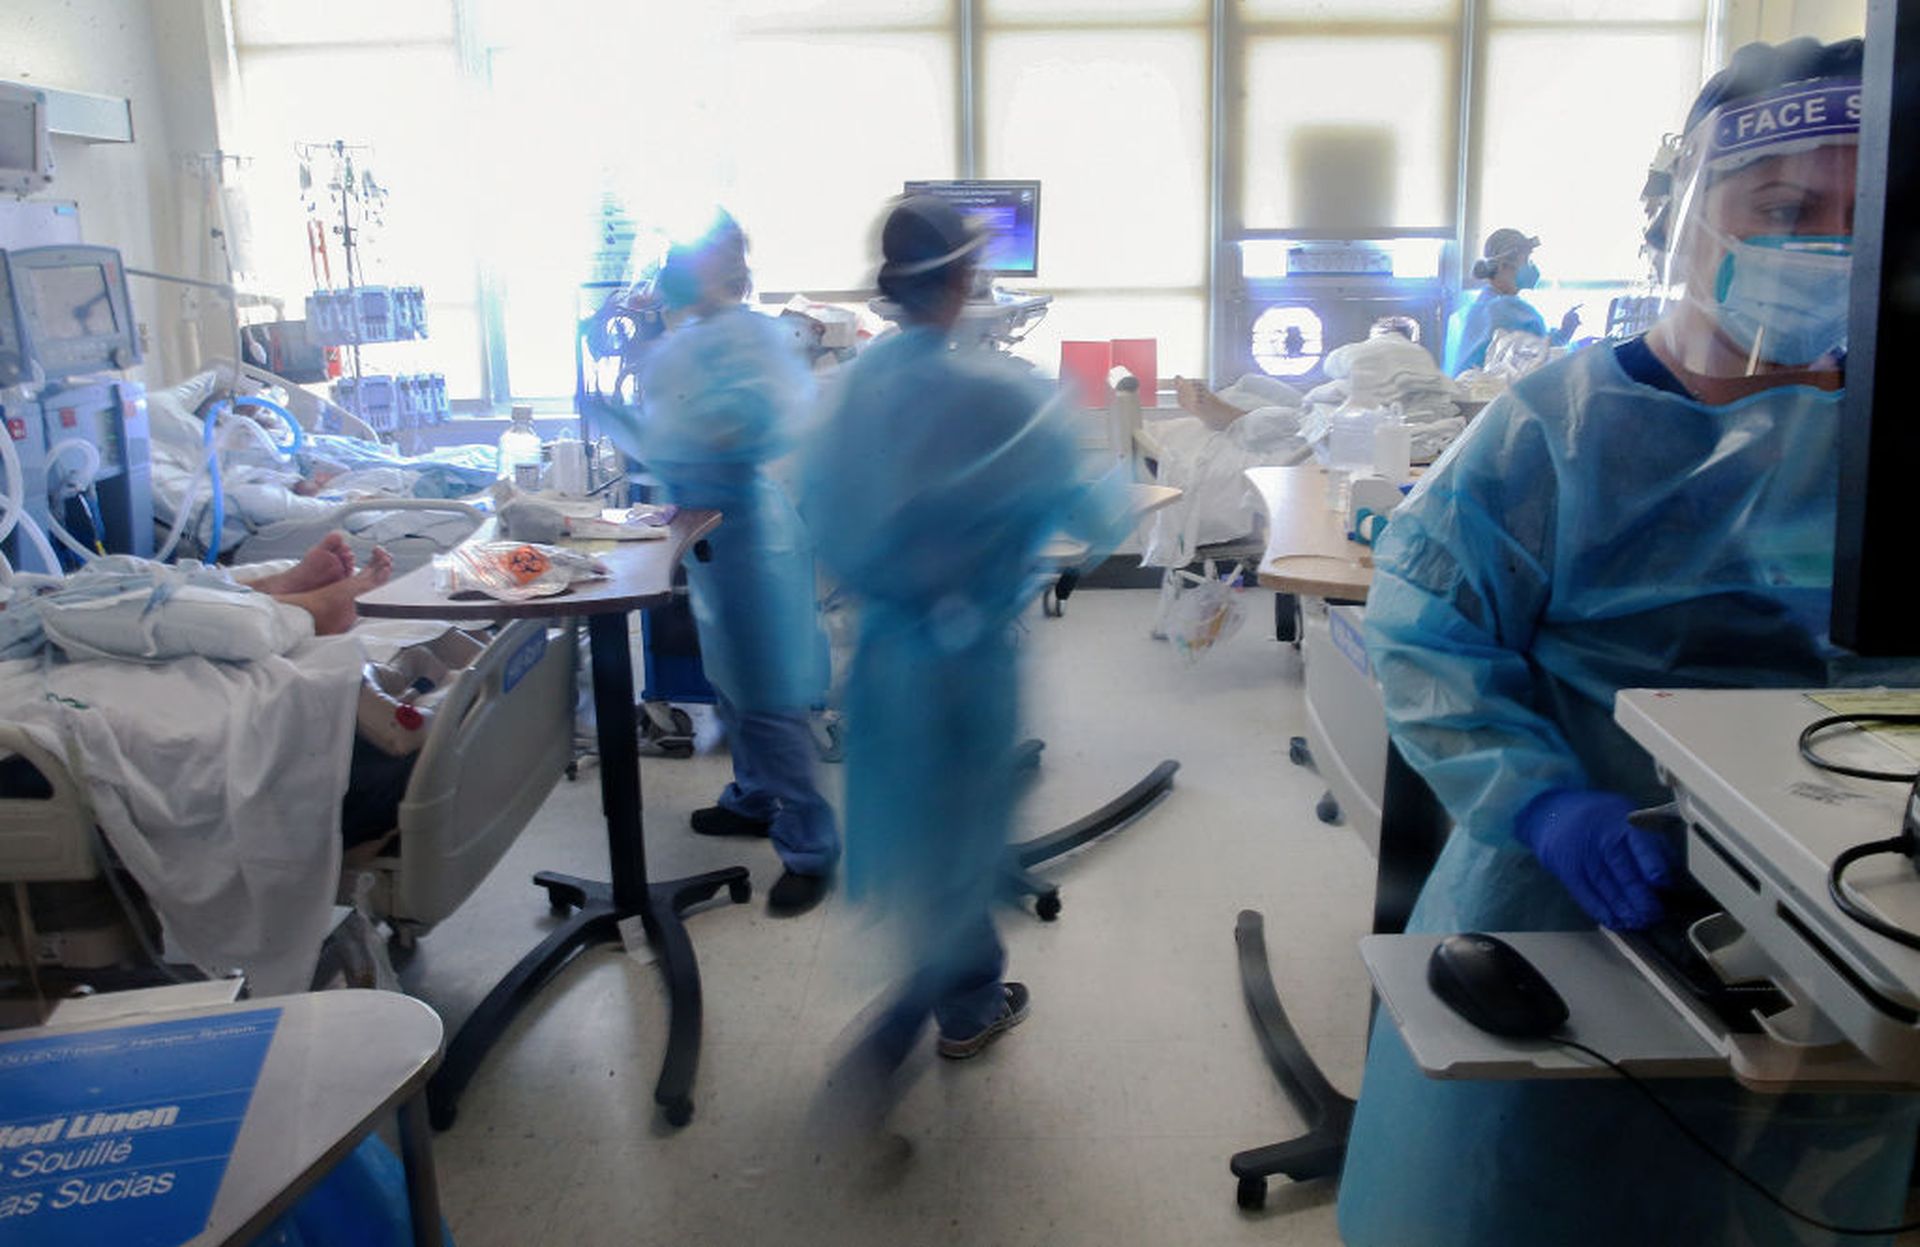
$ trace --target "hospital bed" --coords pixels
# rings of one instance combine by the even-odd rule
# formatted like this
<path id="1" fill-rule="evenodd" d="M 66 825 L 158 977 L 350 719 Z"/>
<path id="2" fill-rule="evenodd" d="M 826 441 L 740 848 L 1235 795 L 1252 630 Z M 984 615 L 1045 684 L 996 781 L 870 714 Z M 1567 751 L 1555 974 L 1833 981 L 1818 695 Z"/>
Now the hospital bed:
<path id="1" fill-rule="evenodd" d="M 487 512 L 472 499 L 419 497 L 396 490 L 412 487 L 408 475 L 421 469 L 468 473 L 470 466 L 397 456 L 356 414 L 252 367 L 243 368 L 235 392 L 240 405 L 273 386 L 288 399 L 283 411 L 299 425 L 302 437 L 328 436 L 334 439 L 333 455 L 368 466 L 343 478 L 353 495 L 304 497 L 276 478 L 274 459 L 281 449 L 263 432 L 258 433 L 259 448 L 234 446 L 223 434 L 223 526 L 218 538 L 213 536 L 198 407 L 233 375 L 229 365 L 149 395 L 155 503 L 164 540 L 183 499 L 192 499 L 189 528 L 179 541 L 179 558 L 201 558 L 216 539 L 222 559 L 240 564 L 298 557 L 331 531 L 343 531 L 362 560 L 376 544 L 386 548 L 403 574 L 468 537 Z"/>
<path id="2" fill-rule="evenodd" d="M 523 619 L 498 630 L 476 660 L 447 687 L 414 764 L 392 833 L 345 853 L 336 893 L 388 924 L 402 948 L 451 914 L 490 871 L 547 797 L 572 760 L 576 649 L 571 626 L 550 632 L 544 623 Z M 0 798 L 0 883 L 120 885 L 85 794 L 65 759 L 48 751 L 17 723 L 0 721 L 0 753 L 21 756 L 46 779 L 49 796 Z M 111 930 L 92 925 L 66 930 L 40 928 L 34 951 L 39 965 L 78 980 L 132 969 L 156 969 L 148 942 L 155 925 L 147 899 L 120 891 Z M 318 878 L 313 885 L 333 896 L 336 881 Z M 85 911 L 97 920 L 101 905 Z"/>

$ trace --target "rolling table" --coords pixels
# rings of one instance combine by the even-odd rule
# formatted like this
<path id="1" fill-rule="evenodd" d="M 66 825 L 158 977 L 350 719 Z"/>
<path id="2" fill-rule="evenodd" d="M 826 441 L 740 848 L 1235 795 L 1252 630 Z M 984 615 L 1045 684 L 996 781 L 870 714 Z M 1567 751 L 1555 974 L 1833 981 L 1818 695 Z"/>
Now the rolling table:
<path id="1" fill-rule="evenodd" d="M 1180 764 L 1172 759 L 1164 760 L 1123 793 L 1092 812 L 1056 830 L 1009 846 L 1003 870 L 1004 886 L 1014 894 L 1034 896 L 1036 915 L 1044 921 L 1054 921 L 1062 910 L 1058 886 L 1031 873 L 1032 869 L 1123 826 L 1170 789 Z M 1090 552 L 1086 543 L 1058 536 L 1041 549 L 1042 565 L 1059 572 L 1057 584 L 1049 584 L 1042 602 L 1043 615 L 1060 617 L 1060 603 L 1073 591 L 1069 576 L 1077 578 L 1077 569 Z M 1137 520 L 1177 501 L 1183 491 L 1172 487 L 1135 483 L 1130 485 L 1130 506 Z M 1043 742 L 1029 739 L 1020 746 L 1023 766 L 1037 765 Z"/>
<path id="2" fill-rule="evenodd" d="M 435 591 L 431 566 L 419 568 L 358 599 L 359 611 L 369 617 L 470 621 L 516 618 L 587 618 L 611 884 L 542 870 L 533 877 L 556 912 L 572 912 L 492 989 L 457 1033 L 427 1091 L 432 1122 L 440 1130 L 453 1124 L 460 1095 L 487 1053 L 522 1007 L 581 949 L 620 939 L 619 922 L 639 916 L 665 975 L 671 1008 L 667 1049 L 653 1097 L 672 1126 L 690 1121 L 701 1028 L 700 984 L 694 951 L 682 921 L 685 911 L 725 890 L 734 903 L 744 903 L 751 895 L 748 869 L 736 866 L 671 881 L 652 881 L 647 877 L 628 615 L 669 601 L 675 567 L 721 520 L 717 510 L 683 509 L 675 517 L 664 540 L 580 543 L 610 566 L 609 578 L 580 584 L 559 595 L 517 603 L 482 598 L 448 599 Z"/>
<path id="3" fill-rule="evenodd" d="M 1307 1051 L 1280 1002 L 1271 977 L 1260 912 L 1245 909 L 1237 917 L 1235 936 L 1243 996 L 1268 1064 L 1307 1124 L 1307 1131 L 1296 1138 L 1238 1153 L 1230 1160 L 1241 1208 L 1256 1209 L 1263 1205 L 1267 1178 L 1281 1174 L 1297 1180 L 1336 1176 L 1341 1168 L 1355 1102 L 1332 1086 Z M 1251 468 L 1245 473 L 1268 507 L 1268 546 L 1257 573 L 1262 587 L 1334 603 L 1364 603 L 1373 577 L 1371 550 L 1346 538 L 1344 518 L 1329 508 L 1327 472 L 1316 465 Z M 1372 930 L 1377 934 L 1400 933 L 1451 825 L 1426 784 L 1387 741 L 1383 712 L 1375 690 L 1370 703 L 1350 695 L 1330 698 L 1326 713 L 1378 714 L 1383 781 L 1377 837 L 1366 836 L 1378 859 Z M 1330 628 L 1322 663 L 1312 662 L 1318 633 L 1306 631 L 1310 729 L 1315 721 L 1314 668 L 1356 660 L 1357 633 L 1346 643 Z M 1291 752 L 1296 763 L 1312 764 L 1314 755 L 1296 738 Z M 1321 748 L 1329 766 L 1348 766 L 1332 748 Z"/>
<path id="4" fill-rule="evenodd" d="M 37 1124 L 51 1111 L 73 1124 L 96 1113 L 135 1115 L 125 1129 L 92 1136 L 79 1161 L 42 1182 L 21 1185 L 42 1191 L 38 1210 L 0 1223 L 24 1242 L 124 1241 L 138 1228 L 193 1247 L 237 1247 L 251 1242 L 361 1142 L 387 1111 L 398 1110 L 414 1247 L 440 1247 L 443 1232 L 429 1135 L 418 1098 L 439 1058 L 443 1024 L 426 1004 L 395 992 L 348 990 L 210 1004 L 179 1004 L 180 989 L 123 993 L 143 1001 L 127 1013 L 113 994 L 77 1002 L 86 1020 L 68 1022 L 65 1002 L 48 1025 L 0 1033 L 0 1062 L 15 1061 L 10 1119 L 31 1099 Z M 76 1180 L 94 1183 L 103 1196 L 97 1205 L 56 1207 L 58 1186 Z M 140 1111 L 174 1112 L 179 1121 L 142 1130 Z M 200 995 L 223 984 L 191 984 L 186 996 Z M 82 1145 L 55 1142 L 48 1149 L 74 1154 Z M 228 1113 L 242 1103 L 245 1111 L 236 1128 Z M 111 1204 L 116 1180 L 127 1192 Z"/>

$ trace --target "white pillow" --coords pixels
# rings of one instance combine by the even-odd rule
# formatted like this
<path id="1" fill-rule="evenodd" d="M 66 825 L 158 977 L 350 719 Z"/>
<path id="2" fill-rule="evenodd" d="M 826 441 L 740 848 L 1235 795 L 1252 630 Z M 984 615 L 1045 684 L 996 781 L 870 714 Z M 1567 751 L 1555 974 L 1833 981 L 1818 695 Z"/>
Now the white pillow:
<path id="1" fill-rule="evenodd" d="M 151 434 L 155 442 L 195 451 L 196 458 L 203 457 L 204 422 L 196 411 L 213 392 L 218 377 L 212 370 L 196 375 L 174 386 L 148 391 L 147 403 Z"/>
<path id="2" fill-rule="evenodd" d="M 220 661 L 251 661 L 282 654 L 315 634 L 312 617 L 300 608 L 283 604 L 265 594 L 191 584 L 174 587 L 156 607 L 152 588 L 140 588 L 103 598 L 63 602 L 49 598 L 40 603 L 42 623 L 48 638 L 73 658 L 104 658 L 158 663 L 192 655 Z"/>

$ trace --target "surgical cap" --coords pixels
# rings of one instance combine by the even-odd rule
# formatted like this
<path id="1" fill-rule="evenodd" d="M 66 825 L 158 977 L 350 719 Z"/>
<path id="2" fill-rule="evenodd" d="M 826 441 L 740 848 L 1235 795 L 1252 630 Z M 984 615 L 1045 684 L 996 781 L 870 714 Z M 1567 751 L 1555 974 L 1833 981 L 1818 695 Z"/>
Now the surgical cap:
<path id="1" fill-rule="evenodd" d="M 1538 236 L 1530 236 L 1517 229 L 1500 227 L 1489 234 L 1483 248 L 1483 258 L 1494 260 L 1515 257 L 1530 249 L 1541 245 Z"/>
<path id="2" fill-rule="evenodd" d="M 879 276 L 882 283 L 937 271 L 974 252 L 986 242 L 988 234 L 963 216 L 949 201 L 933 196 L 920 195 L 902 199 L 892 210 L 883 227 L 881 241 L 883 261 Z"/>

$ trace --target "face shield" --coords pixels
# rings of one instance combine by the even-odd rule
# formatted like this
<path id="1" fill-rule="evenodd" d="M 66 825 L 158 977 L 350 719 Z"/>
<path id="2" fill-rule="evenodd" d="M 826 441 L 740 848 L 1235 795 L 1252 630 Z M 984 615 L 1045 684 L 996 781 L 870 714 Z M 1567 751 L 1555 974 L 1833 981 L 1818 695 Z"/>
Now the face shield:
<path id="1" fill-rule="evenodd" d="M 1838 371 L 1846 346 L 1860 96 L 1857 78 L 1821 78 L 1793 82 L 1720 106 L 1701 118 L 1682 139 L 1665 179 L 1666 202 L 1650 205 L 1656 224 L 1650 236 L 1663 290 L 1662 318 L 1653 331 L 1668 358 L 1696 376 L 1733 377 L 1785 370 Z"/>

